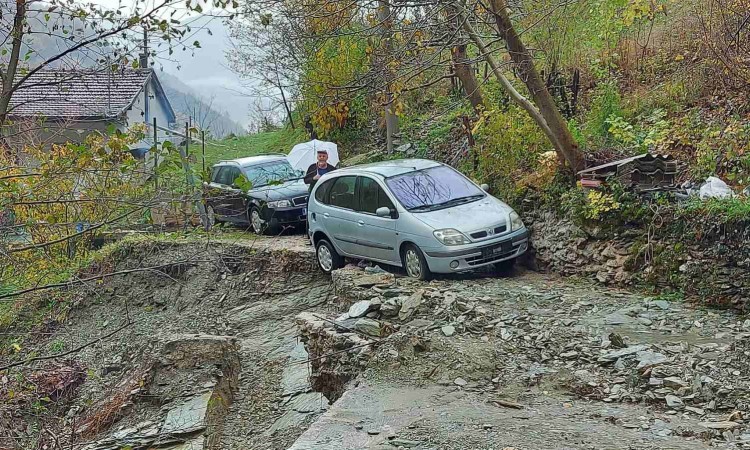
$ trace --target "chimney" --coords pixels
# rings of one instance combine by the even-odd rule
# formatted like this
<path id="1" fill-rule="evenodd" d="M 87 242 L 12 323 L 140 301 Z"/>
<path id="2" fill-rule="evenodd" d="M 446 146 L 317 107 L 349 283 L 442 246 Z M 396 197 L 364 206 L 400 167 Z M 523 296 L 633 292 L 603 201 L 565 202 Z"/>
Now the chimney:
<path id="1" fill-rule="evenodd" d="M 148 48 L 148 33 L 146 28 L 144 28 L 143 33 L 142 53 L 140 53 L 139 58 L 139 68 L 148 68 L 149 49 Z"/>

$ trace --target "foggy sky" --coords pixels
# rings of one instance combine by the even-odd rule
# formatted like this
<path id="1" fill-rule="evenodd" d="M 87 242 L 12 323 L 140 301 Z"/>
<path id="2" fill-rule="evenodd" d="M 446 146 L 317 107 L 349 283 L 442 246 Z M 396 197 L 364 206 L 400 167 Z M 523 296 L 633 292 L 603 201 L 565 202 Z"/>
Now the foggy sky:
<path id="1" fill-rule="evenodd" d="M 200 19 L 190 26 L 195 29 L 202 27 L 209 27 L 214 35 L 209 35 L 206 30 L 199 31 L 189 41 L 198 40 L 202 48 L 184 51 L 178 48 L 170 58 L 176 61 L 169 61 L 166 56 L 157 58 L 155 67 L 157 71 L 162 69 L 178 78 L 205 98 L 216 97 L 212 107 L 228 112 L 231 118 L 245 127 L 249 122 L 248 112 L 253 98 L 237 94 L 244 91 L 241 81 L 229 68 L 225 56 L 225 52 L 230 46 L 227 28 L 220 19 L 205 17 Z M 115 9 L 121 6 L 125 6 L 123 13 L 129 12 L 136 0 L 92 0 L 93 3 L 109 8 Z"/>

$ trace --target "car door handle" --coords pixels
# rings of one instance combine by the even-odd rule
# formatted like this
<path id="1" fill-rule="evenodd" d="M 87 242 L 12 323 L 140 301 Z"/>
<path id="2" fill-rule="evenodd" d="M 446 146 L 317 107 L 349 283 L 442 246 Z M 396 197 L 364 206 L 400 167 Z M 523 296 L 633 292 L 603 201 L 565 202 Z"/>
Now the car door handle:
<path id="1" fill-rule="evenodd" d="M 359 226 L 364 226 L 365 224 L 365 222 L 361 220 L 359 220 L 358 223 Z"/>
<path id="2" fill-rule="evenodd" d="M 325 213 L 322 215 L 326 218 L 330 217 L 330 214 L 329 213 Z"/>

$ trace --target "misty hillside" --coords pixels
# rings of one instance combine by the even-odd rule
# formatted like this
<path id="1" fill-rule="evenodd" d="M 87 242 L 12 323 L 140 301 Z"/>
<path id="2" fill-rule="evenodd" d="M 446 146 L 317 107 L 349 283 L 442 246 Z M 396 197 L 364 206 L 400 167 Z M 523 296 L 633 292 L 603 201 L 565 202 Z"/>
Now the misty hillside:
<path id="1" fill-rule="evenodd" d="M 223 138 L 230 134 L 241 135 L 246 133 L 244 127 L 239 123 L 235 121 L 222 109 L 220 105 L 211 98 L 203 97 L 176 77 L 165 72 L 157 72 L 157 75 L 173 108 L 178 115 L 186 120 L 191 116 L 194 123 L 200 127 L 209 131 L 214 138 Z"/>
<path id="2" fill-rule="evenodd" d="M 92 30 L 92 25 L 83 21 L 62 16 L 56 16 L 49 22 L 44 19 L 44 10 L 29 12 L 29 26 L 21 52 L 22 58 L 22 67 L 34 67 L 42 62 L 71 48 Z M 215 138 L 223 138 L 230 134 L 241 135 L 246 133 L 242 124 L 233 120 L 223 108 L 211 98 L 201 96 L 177 77 L 157 70 L 157 75 L 178 117 L 178 122 L 186 122 L 192 117 L 193 123 L 206 130 Z M 120 40 L 118 45 L 112 47 L 112 42 L 105 40 L 66 54 L 63 58 L 49 65 L 49 67 L 69 70 L 88 69 L 106 67 L 108 58 L 118 46 L 121 53 L 126 48 L 132 59 L 138 51 L 138 43 L 127 39 Z M 4 3 L 0 6 L 0 42 L 7 42 L 8 32 L 5 28 L 7 17 L 12 17 L 12 8 Z M 5 55 L 0 55 L 0 64 L 7 63 L 7 51 Z"/>

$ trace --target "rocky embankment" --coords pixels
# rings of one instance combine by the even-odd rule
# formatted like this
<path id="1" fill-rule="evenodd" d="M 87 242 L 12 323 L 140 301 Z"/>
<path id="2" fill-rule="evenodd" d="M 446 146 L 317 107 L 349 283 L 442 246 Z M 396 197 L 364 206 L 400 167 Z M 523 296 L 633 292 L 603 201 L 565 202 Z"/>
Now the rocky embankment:
<path id="1" fill-rule="evenodd" d="M 13 369 L 0 379 L 0 395 L 9 400 L 0 405 L 0 449 L 55 448 L 56 442 L 71 449 L 109 450 L 114 448 L 191 450 L 416 448 L 421 449 L 553 448 L 596 449 L 662 449 L 750 448 L 750 366 L 750 322 L 732 311 L 694 308 L 689 304 L 642 296 L 592 283 L 522 270 L 503 278 L 476 272 L 423 283 L 374 267 L 347 266 L 327 278 L 316 268 L 312 249 L 296 237 L 238 243 L 126 243 L 91 267 L 88 275 L 109 271 L 126 271 L 99 284 L 95 291 L 86 286 L 70 293 L 68 314 L 49 321 L 21 347 L 30 356 L 72 350 L 65 358 L 39 360 Z"/>
<path id="2" fill-rule="evenodd" d="M 745 423 L 750 405 L 749 355 L 750 321 L 739 320 L 734 313 L 695 310 L 685 305 L 585 284 L 570 284 L 558 278 L 528 272 L 501 279 L 478 276 L 439 280 L 426 284 L 350 266 L 333 274 L 340 314 L 302 314 L 297 317 L 303 341 L 320 360 L 313 368 L 312 379 L 351 381 L 343 388 L 332 386 L 338 401 L 319 421 L 329 427 L 315 425 L 298 440 L 295 449 L 320 448 L 314 443 L 331 438 L 343 448 L 363 448 L 373 444 L 397 447 L 407 441 L 412 448 L 434 448 L 429 445 L 442 442 L 445 448 L 488 448 L 489 443 L 520 448 L 622 448 L 622 439 L 628 439 L 633 448 L 705 448 L 710 445 L 750 447 L 750 432 Z M 564 434 L 577 437 L 576 445 L 556 446 L 554 436 L 541 432 L 506 434 L 497 429 L 514 423 L 489 423 L 458 417 L 443 423 L 438 419 L 421 430 L 419 421 L 429 415 L 418 407 L 440 404 L 435 395 L 466 400 L 467 395 L 488 408 L 513 409 L 556 423 L 556 418 L 574 411 L 587 417 L 577 426 L 568 422 Z M 389 399 L 372 400 L 396 387 L 411 392 L 439 389 L 400 413 L 373 415 L 354 407 L 361 401 L 374 401 L 370 409 L 388 408 Z M 336 414 L 354 414 L 360 421 L 343 428 L 337 425 Z M 484 446 L 460 446 L 468 427 Z M 605 434 L 592 437 L 585 429 L 594 425 Z M 463 430 L 452 435 L 444 431 L 459 427 Z M 344 438 L 334 438 L 334 433 L 343 433 Z"/>

